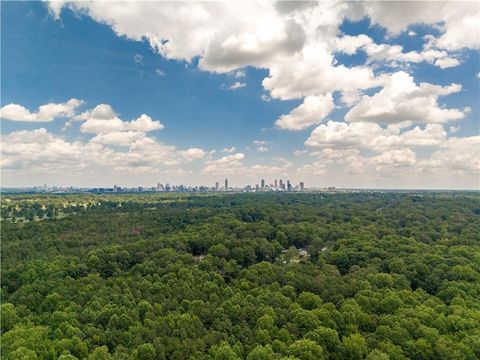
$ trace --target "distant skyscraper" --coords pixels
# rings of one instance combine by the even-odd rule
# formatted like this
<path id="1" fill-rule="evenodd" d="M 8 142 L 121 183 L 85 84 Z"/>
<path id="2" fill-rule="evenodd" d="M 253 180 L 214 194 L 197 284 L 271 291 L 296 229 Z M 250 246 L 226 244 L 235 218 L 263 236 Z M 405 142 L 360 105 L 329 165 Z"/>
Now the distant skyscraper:
<path id="1" fill-rule="evenodd" d="M 261 189 L 264 189 L 265 187 L 265 181 L 263 178 L 261 181 Z"/>
<path id="2" fill-rule="evenodd" d="M 219 189 L 219 184 L 218 180 L 215 184 L 215 190 L 218 191 Z"/>
<path id="3" fill-rule="evenodd" d="M 292 187 L 290 181 L 291 180 L 287 180 L 287 190 L 290 191 L 291 191 Z"/>
<path id="4" fill-rule="evenodd" d="M 304 182 L 300 182 L 300 190 L 303 191 L 304 189 Z"/>
<path id="5" fill-rule="evenodd" d="M 225 178 L 225 191 L 229 190 L 228 189 L 228 180 L 229 179 Z"/>
<path id="6" fill-rule="evenodd" d="M 278 187 L 278 183 L 276 178 L 274 181 L 275 188 L 276 187 Z"/>

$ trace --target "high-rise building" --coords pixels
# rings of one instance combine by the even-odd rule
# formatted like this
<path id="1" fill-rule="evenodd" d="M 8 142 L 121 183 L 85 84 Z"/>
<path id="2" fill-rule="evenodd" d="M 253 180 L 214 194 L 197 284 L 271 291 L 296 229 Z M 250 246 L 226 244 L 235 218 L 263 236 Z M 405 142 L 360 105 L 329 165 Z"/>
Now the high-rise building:
<path id="1" fill-rule="evenodd" d="M 229 179 L 225 178 L 225 191 L 228 191 L 229 187 L 228 186 L 228 180 Z"/>
<path id="2" fill-rule="evenodd" d="M 263 178 L 261 181 L 261 189 L 264 189 L 265 187 L 265 181 Z"/>
<path id="3" fill-rule="evenodd" d="M 300 190 L 303 191 L 305 187 L 304 186 L 304 182 L 300 182 Z"/>
<path id="4" fill-rule="evenodd" d="M 276 178 L 274 181 L 275 188 L 276 187 L 278 187 L 278 183 Z"/>
<path id="5" fill-rule="evenodd" d="M 290 191 L 291 191 L 292 187 L 290 181 L 291 180 L 287 180 L 287 190 Z"/>
<path id="6" fill-rule="evenodd" d="M 218 191 L 219 189 L 219 184 L 218 180 L 215 184 L 215 191 Z"/>

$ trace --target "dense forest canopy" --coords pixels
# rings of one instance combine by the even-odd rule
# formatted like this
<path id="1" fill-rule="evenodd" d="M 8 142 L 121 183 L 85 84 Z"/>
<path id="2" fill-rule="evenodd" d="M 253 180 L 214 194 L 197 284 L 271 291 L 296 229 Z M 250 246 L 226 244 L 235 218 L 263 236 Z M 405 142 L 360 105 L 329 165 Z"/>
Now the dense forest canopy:
<path id="1" fill-rule="evenodd" d="M 480 359 L 480 198 L 477 193 L 423 193 L 290 194 L 160 195 L 14 195 L 2 197 L 2 240 L 1 267 L 2 283 L 1 352 L 3 359 L 218 359 L 287 359 L 291 360 L 338 359 Z"/>

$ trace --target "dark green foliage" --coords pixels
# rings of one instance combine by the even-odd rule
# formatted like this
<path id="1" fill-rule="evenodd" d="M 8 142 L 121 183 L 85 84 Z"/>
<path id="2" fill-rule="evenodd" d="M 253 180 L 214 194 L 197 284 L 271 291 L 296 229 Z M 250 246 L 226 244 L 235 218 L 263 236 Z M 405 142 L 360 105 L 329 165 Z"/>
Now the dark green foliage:
<path id="1" fill-rule="evenodd" d="M 480 199 L 476 193 L 424 193 L 411 194 L 272 194 L 183 195 L 168 194 L 91 196 L 9 195 L 2 199 L 2 262 L 1 359 L 86 359 L 91 360 L 136 359 L 260 360 L 361 359 L 375 360 L 398 359 L 480 359 Z"/>

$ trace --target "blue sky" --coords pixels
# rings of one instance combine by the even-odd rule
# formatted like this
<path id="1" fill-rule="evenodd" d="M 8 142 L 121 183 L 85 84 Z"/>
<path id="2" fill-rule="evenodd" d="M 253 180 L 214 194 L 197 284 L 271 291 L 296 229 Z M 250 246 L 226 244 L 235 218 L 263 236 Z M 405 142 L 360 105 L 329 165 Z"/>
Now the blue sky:
<path id="1" fill-rule="evenodd" d="M 431 10 L 428 3 L 417 2 L 406 17 L 380 18 L 388 3 L 352 9 L 341 3 L 335 6 L 313 5 L 284 12 L 275 5 L 250 2 L 240 10 L 224 3 L 178 3 L 165 6 L 161 3 L 139 3 L 132 5 L 131 15 L 122 8 L 133 3 L 116 3 L 109 7 L 100 3 L 52 4 L 35 2 L 1 2 L 1 28 L 2 182 L 3 186 L 30 186 L 44 183 L 75 186 L 140 185 L 167 182 L 208 185 L 227 176 L 234 185 L 258 183 L 262 179 L 288 178 L 315 186 L 374 187 L 380 178 L 385 187 L 477 188 L 479 183 L 478 151 L 479 119 L 479 41 L 462 35 L 462 24 L 478 19 L 478 6 L 467 3 L 442 23 L 449 5 Z M 117 125 L 106 130 L 95 116 L 95 107 L 104 103 L 112 117 L 99 119 Z M 42 115 L 36 109 L 45 104 L 66 104 L 72 98 L 80 102 L 64 111 L 53 107 Z M 128 124 L 144 114 L 149 117 L 148 124 Z M 244 20 L 258 6 L 257 19 Z M 384 108 L 387 98 L 394 104 Z M 314 25 L 323 32 L 311 32 Z"/>

